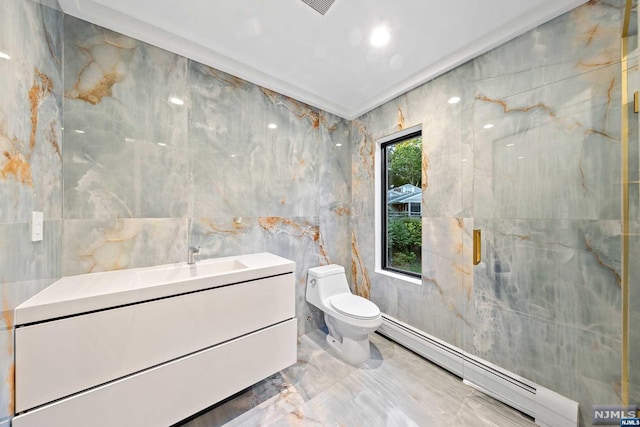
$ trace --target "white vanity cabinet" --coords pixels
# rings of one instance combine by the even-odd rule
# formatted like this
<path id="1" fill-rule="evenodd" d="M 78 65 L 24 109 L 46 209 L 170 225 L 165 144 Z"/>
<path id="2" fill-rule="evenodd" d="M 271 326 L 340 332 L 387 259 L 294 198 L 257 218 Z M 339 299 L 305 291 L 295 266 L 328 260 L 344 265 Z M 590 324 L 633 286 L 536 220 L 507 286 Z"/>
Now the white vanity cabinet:
<path id="1" fill-rule="evenodd" d="M 296 362 L 295 263 L 271 254 L 253 254 L 233 258 L 235 268 L 228 269 L 230 259 L 204 260 L 193 266 L 179 264 L 63 278 L 46 290 L 47 295 L 38 295 L 16 309 L 15 352 L 16 356 L 15 393 L 16 416 L 13 420 L 13 427 L 134 426 L 169 426 L 214 404 Z M 123 295 L 113 296 L 113 289 L 123 289 Z M 99 296 L 102 292 L 108 302 L 101 305 Z M 118 280 L 118 286 L 108 286 L 110 280 Z M 129 286 L 123 286 L 121 280 L 130 280 Z"/>

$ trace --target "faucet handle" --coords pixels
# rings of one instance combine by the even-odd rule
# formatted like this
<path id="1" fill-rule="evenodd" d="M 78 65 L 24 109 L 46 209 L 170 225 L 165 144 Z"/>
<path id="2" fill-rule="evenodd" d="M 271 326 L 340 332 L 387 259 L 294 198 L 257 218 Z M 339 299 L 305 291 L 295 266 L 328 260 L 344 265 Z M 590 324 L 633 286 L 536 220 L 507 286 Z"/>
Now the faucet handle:
<path id="1" fill-rule="evenodd" d="M 201 250 L 200 246 L 196 247 L 189 247 L 188 250 L 188 255 L 187 264 L 191 265 L 195 264 L 195 255 L 199 255 Z"/>

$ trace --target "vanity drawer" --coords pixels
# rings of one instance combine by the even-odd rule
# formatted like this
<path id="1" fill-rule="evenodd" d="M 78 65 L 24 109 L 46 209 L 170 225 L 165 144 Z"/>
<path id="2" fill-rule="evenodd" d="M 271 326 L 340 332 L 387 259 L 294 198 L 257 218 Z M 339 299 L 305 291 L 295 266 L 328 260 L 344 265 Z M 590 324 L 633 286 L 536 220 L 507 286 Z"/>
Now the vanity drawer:
<path id="1" fill-rule="evenodd" d="M 152 427 L 172 425 L 226 398 L 296 362 L 296 321 L 293 319 L 276 325 L 125 378 L 22 414 L 13 419 L 13 427 L 116 427 Z"/>
<path id="2" fill-rule="evenodd" d="M 35 407 L 178 358 L 295 317 L 295 301 L 294 274 L 282 275 L 96 312 L 17 328 L 15 333 L 16 349 L 16 414 Z M 175 385 L 169 382 L 162 386 L 152 385 L 142 393 L 163 394 Z M 124 403 L 113 405 L 113 411 L 121 414 Z M 210 386 L 216 390 L 218 380 L 212 379 Z M 233 372 L 242 372 L 247 366 L 242 366 Z M 253 348 L 258 356 L 264 350 Z M 140 396 L 131 396 L 135 403 Z M 66 413 L 75 415 L 75 409 Z M 55 425 L 47 423 L 38 425 Z"/>

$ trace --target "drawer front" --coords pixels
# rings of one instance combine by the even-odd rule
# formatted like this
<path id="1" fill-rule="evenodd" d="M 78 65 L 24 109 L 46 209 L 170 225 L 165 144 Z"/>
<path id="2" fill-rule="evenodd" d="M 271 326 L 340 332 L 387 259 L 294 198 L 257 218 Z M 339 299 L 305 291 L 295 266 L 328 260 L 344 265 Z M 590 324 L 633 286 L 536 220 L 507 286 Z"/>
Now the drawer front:
<path id="1" fill-rule="evenodd" d="M 16 413 L 23 411 L 183 356 L 294 317 L 295 309 L 294 274 L 283 275 L 135 305 L 18 328 L 16 332 Z"/>
<path id="2" fill-rule="evenodd" d="M 296 320 L 288 321 L 151 369 L 20 415 L 13 419 L 13 427 L 116 427 L 152 427 L 172 425 L 226 398 L 296 362 Z"/>

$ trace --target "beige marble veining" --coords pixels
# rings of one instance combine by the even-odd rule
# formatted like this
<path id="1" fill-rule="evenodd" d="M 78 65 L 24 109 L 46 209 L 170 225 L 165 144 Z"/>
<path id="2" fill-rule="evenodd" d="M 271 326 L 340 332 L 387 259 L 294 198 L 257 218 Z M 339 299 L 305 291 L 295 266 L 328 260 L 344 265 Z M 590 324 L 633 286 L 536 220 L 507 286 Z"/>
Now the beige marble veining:
<path id="1" fill-rule="evenodd" d="M 355 294 L 368 299 L 370 298 L 371 281 L 370 280 L 369 274 L 360 255 L 360 251 L 355 232 L 352 231 L 351 245 L 352 249 L 351 276 L 353 283 L 353 290 Z"/>
<path id="2" fill-rule="evenodd" d="M 0 69 L 0 190 L 0 309 L 3 313 L 0 329 L 0 424 L 8 423 L 14 411 L 14 387 L 13 308 L 56 280 L 60 274 L 60 220 L 62 213 L 62 69 L 62 37 L 61 12 L 40 2 L 29 0 L 7 0 L 0 3 L 1 51 L 11 57 L 3 60 Z M 34 244 L 29 238 L 31 211 L 44 212 L 44 241 Z"/>

